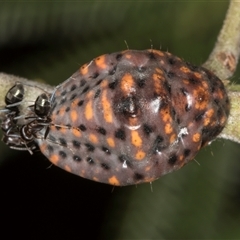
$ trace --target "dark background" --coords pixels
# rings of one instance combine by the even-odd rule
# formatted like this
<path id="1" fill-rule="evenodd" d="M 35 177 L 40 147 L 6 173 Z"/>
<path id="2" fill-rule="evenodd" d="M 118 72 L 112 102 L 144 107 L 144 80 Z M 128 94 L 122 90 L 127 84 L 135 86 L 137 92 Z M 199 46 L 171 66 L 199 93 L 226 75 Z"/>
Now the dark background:
<path id="1" fill-rule="evenodd" d="M 180 239 L 240 239 L 240 154 L 239 145 L 225 140 L 217 140 L 200 152 L 196 159 L 179 171 L 165 176 L 153 183 L 126 187 L 114 187 L 89 181 L 70 174 L 54 166 L 39 152 L 32 156 L 27 152 L 21 152 L 9 149 L 1 143 L 0 148 L 0 239 L 13 239 L 13 235 L 27 239 Z M 153 47 L 157 49 L 167 50 L 198 66 L 205 61 L 211 51 L 223 21 L 228 5 L 228 1 L 148 1 L 114 1 L 42 2 L 0 2 L 0 71 L 31 79 L 44 81 L 55 86 L 65 80 L 83 64 L 102 54 L 126 50 L 125 40 L 130 49 L 144 49 Z M 235 82 L 239 81 L 239 72 L 231 79 Z"/>

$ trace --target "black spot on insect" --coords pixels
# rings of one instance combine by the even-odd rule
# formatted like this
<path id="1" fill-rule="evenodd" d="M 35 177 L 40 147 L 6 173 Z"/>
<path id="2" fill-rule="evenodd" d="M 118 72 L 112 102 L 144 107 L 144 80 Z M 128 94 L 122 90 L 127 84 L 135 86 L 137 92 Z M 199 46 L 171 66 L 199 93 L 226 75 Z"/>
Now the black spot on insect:
<path id="1" fill-rule="evenodd" d="M 134 174 L 134 179 L 138 181 L 139 180 L 140 180 L 144 179 L 144 175 L 137 173 Z"/>
<path id="2" fill-rule="evenodd" d="M 61 91 L 61 96 L 62 96 L 66 95 L 67 91 L 65 89 L 62 93 Z"/>
<path id="3" fill-rule="evenodd" d="M 60 105 L 64 104 L 66 102 L 66 98 L 62 98 L 59 104 Z"/>
<path id="4" fill-rule="evenodd" d="M 101 90 L 99 88 L 95 93 L 94 98 L 96 98 L 100 96 Z"/>
<path id="5" fill-rule="evenodd" d="M 57 131 L 58 131 L 62 128 L 60 126 L 55 126 Z"/>
<path id="6" fill-rule="evenodd" d="M 122 140 L 125 140 L 126 136 L 124 131 L 122 129 L 118 129 L 115 133 L 115 137 Z"/>
<path id="7" fill-rule="evenodd" d="M 74 83 L 71 87 L 70 91 L 74 91 L 77 87 Z"/>
<path id="8" fill-rule="evenodd" d="M 103 146 L 102 148 L 102 152 L 103 150 L 106 154 L 110 155 L 111 153 L 109 149 Z"/>
<path id="9" fill-rule="evenodd" d="M 138 67 L 137 70 L 141 73 L 145 72 L 147 69 L 146 67 Z"/>
<path id="10" fill-rule="evenodd" d="M 101 162 L 101 167 L 106 170 L 109 170 L 110 168 L 108 164 L 102 163 Z"/>
<path id="11" fill-rule="evenodd" d="M 121 60 L 122 56 L 122 54 L 120 53 L 116 55 L 116 60 L 119 61 Z"/>
<path id="12" fill-rule="evenodd" d="M 77 94 L 75 93 L 71 95 L 70 100 L 71 101 L 76 98 Z"/>
<path id="13" fill-rule="evenodd" d="M 196 122 L 197 122 L 203 119 L 205 113 L 203 112 L 195 116 L 195 118 L 194 118 Z"/>
<path id="14" fill-rule="evenodd" d="M 81 124 L 79 127 L 80 130 L 82 131 L 86 131 L 87 127 L 86 129 L 85 125 Z"/>
<path id="15" fill-rule="evenodd" d="M 81 157 L 77 156 L 78 155 L 73 155 L 73 160 L 77 162 L 80 162 L 82 160 Z"/>
<path id="16" fill-rule="evenodd" d="M 79 149 L 81 145 L 79 141 L 75 140 L 73 140 L 72 143 L 75 148 Z"/>
<path id="17" fill-rule="evenodd" d="M 96 71 L 91 77 L 94 79 L 98 77 L 99 75 L 98 71 L 97 73 Z"/>
<path id="18" fill-rule="evenodd" d="M 95 163 L 93 159 L 93 158 L 90 157 L 86 157 L 88 158 L 86 159 L 89 164 L 94 164 Z"/>
<path id="19" fill-rule="evenodd" d="M 52 153 L 54 149 L 51 145 L 48 145 L 47 148 L 50 154 L 51 153 Z"/>
<path id="20" fill-rule="evenodd" d="M 218 118 L 221 119 L 224 114 L 222 110 L 223 109 L 218 109 L 217 114 Z"/>
<path id="21" fill-rule="evenodd" d="M 174 119 L 176 115 L 176 113 L 175 109 L 172 109 L 172 115 Z"/>
<path id="22" fill-rule="evenodd" d="M 118 81 L 116 80 L 110 83 L 108 84 L 110 85 L 108 85 L 110 89 L 114 90 L 116 87 L 118 83 Z"/>
<path id="23" fill-rule="evenodd" d="M 95 149 L 95 148 L 92 144 L 86 143 L 85 145 L 86 147 L 89 152 L 93 152 Z"/>
<path id="24" fill-rule="evenodd" d="M 174 72 L 168 71 L 166 74 L 168 78 L 172 79 L 175 75 L 175 73 Z"/>
<path id="25" fill-rule="evenodd" d="M 100 127 L 98 127 L 97 130 L 100 134 L 105 135 L 106 135 L 106 130 L 104 128 Z"/>
<path id="26" fill-rule="evenodd" d="M 72 125 L 68 123 L 69 124 L 64 125 L 69 129 L 72 128 Z"/>
<path id="27" fill-rule="evenodd" d="M 85 100 L 80 100 L 77 105 L 79 106 L 79 107 L 83 105 L 84 101 Z"/>
<path id="28" fill-rule="evenodd" d="M 96 86 L 97 86 L 104 80 L 102 79 L 101 79 L 97 81 L 95 85 Z"/>
<path id="29" fill-rule="evenodd" d="M 132 96 L 130 97 L 128 97 L 121 99 L 120 103 L 118 107 L 119 108 L 118 111 L 121 112 L 128 117 L 135 117 L 137 115 L 139 107 L 138 108 L 138 103 L 136 98 Z"/>
<path id="30" fill-rule="evenodd" d="M 170 165 L 174 165 L 175 164 L 177 160 L 177 156 L 175 155 L 171 156 L 168 160 L 168 162 Z"/>
<path id="31" fill-rule="evenodd" d="M 153 131 L 152 127 L 148 126 L 150 125 L 144 124 L 143 125 L 143 130 L 146 135 L 148 135 L 152 133 Z"/>
<path id="32" fill-rule="evenodd" d="M 59 155 L 64 159 L 67 157 L 66 153 L 63 151 L 59 151 Z"/>
<path id="33" fill-rule="evenodd" d="M 123 165 L 123 166 L 128 167 L 130 167 L 131 169 L 132 166 L 130 158 L 126 155 L 120 155 L 118 158 Z"/>
<path id="34" fill-rule="evenodd" d="M 53 135 L 49 134 L 48 137 L 49 140 L 53 142 L 56 142 L 56 139 Z"/>
<path id="35" fill-rule="evenodd" d="M 116 67 L 115 67 L 109 71 L 108 74 L 110 75 L 114 75 L 116 71 Z"/>
<path id="36" fill-rule="evenodd" d="M 144 79 L 140 78 L 142 79 L 137 79 L 137 85 L 141 88 L 143 88 L 146 84 L 146 79 Z"/>
<path id="37" fill-rule="evenodd" d="M 194 79 L 196 78 L 190 77 L 189 79 L 190 83 L 194 85 L 198 83 L 198 80 Z"/>
<path id="38" fill-rule="evenodd" d="M 70 108 L 71 107 L 67 107 L 65 111 L 68 112 L 69 112 Z"/>
<path id="39" fill-rule="evenodd" d="M 185 107 L 185 111 L 188 112 L 191 110 L 191 106 L 188 104 L 186 104 Z"/>
<path id="40" fill-rule="evenodd" d="M 191 151 L 190 149 L 185 149 L 183 155 L 184 153 L 184 157 L 188 157 Z"/>
<path id="41" fill-rule="evenodd" d="M 83 89 L 82 93 L 86 93 L 89 89 L 91 87 L 87 86 Z"/>
<path id="42" fill-rule="evenodd" d="M 65 139 L 63 138 L 59 138 L 59 142 L 61 145 L 66 147 L 67 145 L 67 143 Z"/>
<path id="43" fill-rule="evenodd" d="M 177 62 L 175 58 L 172 57 L 168 59 L 168 63 L 171 65 L 173 65 Z"/>
<path id="44" fill-rule="evenodd" d="M 153 52 L 149 52 L 148 55 L 149 59 L 152 60 L 156 60 L 156 57 L 154 53 Z"/>
<path id="45" fill-rule="evenodd" d="M 86 80 L 82 79 L 80 82 L 80 87 L 82 87 L 86 84 Z"/>
<path id="46" fill-rule="evenodd" d="M 220 101 L 219 100 L 219 99 L 214 99 L 214 101 L 218 106 Z"/>
<path id="47" fill-rule="evenodd" d="M 162 136 L 157 136 L 153 144 L 153 153 L 157 154 L 158 153 L 165 149 L 167 147 L 165 143 L 164 145 L 164 140 Z"/>
<path id="48" fill-rule="evenodd" d="M 194 72 L 199 70 L 201 69 L 197 66 L 190 64 L 192 63 L 186 62 L 187 67 L 192 71 Z"/>
<path id="49" fill-rule="evenodd" d="M 184 96 L 187 96 L 188 95 L 188 91 L 184 88 L 180 88 L 181 93 L 182 92 Z"/>

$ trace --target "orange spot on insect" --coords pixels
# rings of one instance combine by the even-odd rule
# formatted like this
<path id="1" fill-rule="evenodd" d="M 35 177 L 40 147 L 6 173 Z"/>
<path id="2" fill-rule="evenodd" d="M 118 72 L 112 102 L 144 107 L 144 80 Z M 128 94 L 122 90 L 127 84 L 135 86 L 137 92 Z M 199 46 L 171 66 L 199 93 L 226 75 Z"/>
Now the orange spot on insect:
<path id="1" fill-rule="evenodd" d="M 120 184 L 120 183 L 116 176 L 113 176 L 108 179 L 109 184 L 117 186 L 121 185 Z"/>
<path id="2" fill-rule="evenodd" d="M 135 157 L 137 160 L 141 160 L 145 157 L 146 153 L 143 151 L 139 150 L 136 154 Z"/>
<path id="3" fill-rule="evenodd" d="M 135 83 L 133 78 L 131 74 L 127 73 L 122 77 L 120 84 L 120 87 L 124 94 L 128 95 L 130 93 L 135 92 L 136 88 L 135 90 Z"/>
<path id="4" fill-rule="evenodd" d="M 65 107 L 61 107 L 59 111 L 59 115 L 61 116 L 65 116 L 64 115 L 66 111 L 65 112 Z"/>
<path id="5" fill-rule="evenodd" d="M 135 131 L 131 131 L 131 142 L 134 146 L 139 147 L 142 145 L 142 139 L 139 135 L 138 131 L 134 130 Z"/>
<path id="6" fill-rule="evenodd" d="M 54 122 L 56 118 L 56 114 L 52 114 L 51 119 L 53 122 Z"/>
<path id="7" fill-rule="evenodd" d="M 165 122 L 172 122 L 172 118 L 170 114 L 168 109 L 166 110 L 162 110 L 160 111 L 162 120 Z"/>
<path id="8" fill-rule="evenodd" d="M 144 182 L 147 182 L 145 183 L 150 182 L 150 183 L 156 180 L 158 178 L 156 177 L 145 177 L 144 180 Z"/>
<path id="9" fill-rule="evenodd" d="M 94 93 L 92 92 L 94 91 L 89 91 L 86 96 L 86 98 L 91 99 L 92 98 Z"/>
<path id="10" fill-rule="evenodd" d="M 88 120 L 92 119 L 93 115 L 93 104 L 92 100 L 89 100 L 86 105 L 85 110 L 84 114 L 85 112 L 85 118 Z"/>
<path id="11" fill-rule="evenodd" d="M 160 74 L 153 74 L 153 78 L 152 76 L 154 87 L 154 91 L 158 94 L 162 93 L 161 92 L 162 87 L 161 86 L 161 81 L 158 81 L 162 78 L 158 75 Z"/>
<path id="12" fill-rule="evenodd" d="M 71 168 L 67 165 L 65 165 L 64 168 L 66 171 L 71 173 Z"/>
<path id="13" fill-rule="evenodd" d="M 165 133 L 168 134 L 172 133 L 173 129 L 170 123 L 167 123 L 165 126 Z"/>
<path id="14" fill-rule="evenodd" d="M 115 142 L 113 138 L 109 137 L 108 136 L 107 141 L 108 145 L 113 148 L 114 146 L 115 148 Z"/>
<path id="15" fill-rule="evenodd" d="M 211 121 L 212 123 L 211 119 L 214 113 L 214 110 L 213 109 L 209 109 L 205 114 L 204 122 L 204 126 L 208 125 Z"/>
<path id="16" fill-rule="evenodd" d="M 153 49 L 148 49 L 147 51 L 151 53 L 153 53 L 159 55 L 160 57 L 164 56 L 164 53 L 160 51 Z"/>
<path id="17" fill-rule="evenodd" d="M 55 154 L 54 154 L 50 156 L 49 159 L 54 165 L 58 165 L 57 164 L 59 160 L 59 156 Z"/>
<path id="18" fill-rule="evenodd" d="M 191 72 L 189 68 L 183 66 L 183 67 L 180 68 L 180 72 L 181 71 L 185 73 L 187 73 Z"/>
<path id="19" fill-rule="evenodd" d="M 88 64 L 84 64 L 80 69 L 80 73 L 83 75 L 86 75 L 88 72 Z"/>
<path id="20" fill-rule="evenodd" d="M 107 65 L 106 60 L 106 55 L 103 55 L 99 56 L 99 57 L 95 59 L 95 62 L 98 68 L 105 69 L 109 66 Z"/>
<path id="21" fill-rule="evenodd" d="M 136 117 L 132 118 L 134 117 L 129 117 L 129 126 L 135 126 L 139 125 L 139 119 Z"/>
<path id="22" fill-rule="evenodd" d="M 170 144 L 174 142 L 175 140 L 176 142 L 176 134 L 172 134 L 170 138 Z"/>
<path id="23" fill-rule="evenodd" d="M 43 152 L 45 152 L 47 148 L 47 144 L 41 144 L 40 146 L 40 150 Z"/>
<path id="24" fill-rule="evenodd" d="M 72 110 L 70 113 L 71 121 L 74 122 L 77 120 L 78 116 L 78 114 L 76 110 Z"/>
<path id="25" fill-rule="evenodd" d="M 98 139 L 96 135 L 94 134 L 90 134 L 89 136 L 89 140 L 93 143 L 98 143 Z"/>
<path id="26" fill-rule="evenodd" d="M 67 128 L 62 127 L 58 130 L 63 134 L 65 134 L 67 132 Z"/>
<path id="27" fill-rule="evenodd" d="M 199 142 L 200 141 L 200 137 L 201 137 L 200 133 L 195 133 L 192 138 L 193 140 L 193 142 Z"/>
<path id="28" fill-rule="evenodd" d="M 102 88 L 106 88 L 107 87 L 109 83 L 108 80 L 104 79 L 106 80 L 104 80 L 101 82 L 101 86 Z"/>
<path id="29" fill-rule="evenodd" d="M 97 177 L 93 177 L 93 181 L 99 182 L 99 179 Z"/>
<path id="30" fill-rule="evenodd" d="M 163 75 L 163 71 L 159 68 L 155 68 L 155 71 L 161 75 Z"/>
<path id="31" fill-rule="evenodd" d="M 110 101 L 109 100 L 107 97 L 107 90 L 104 90 L 102 93 L 101 101 L 103 110 L 104 120 L 109 123 L 112 123 L 113 119 L 113 114 Z"/>
<path id="32" fill-rule="evenodd" d="M 78 97 L 77 99 L 74 99 L 71 103 L 72 108 L 73 107 L 77 107 L 77 105 L 79 101 Z"/>
<path id="33" fill-rule="evenodd" d="M 74 136 L 77 137 L 81 137 L 81 133 L 80 129 L 72 128 L 72 130 L 71 130 Z"/>
<path id="34" fill-rule="evenodd" d="M 195 72 L 194 75 L 199 79 L 203 76 L 199 73 Z"/>
<path id="35" fill-rule="evenodd" d="M 188 85 L 189 84 L 189 80 L 185 79 L 183 81 L 184 84 Z"/>
<path id="36" fill-rule="evenodd" d="M 145 166 L 145 172 L 147 172 L 151 170 L 153 168 L 151 166 L 147 166 L 146 168 Z"/>

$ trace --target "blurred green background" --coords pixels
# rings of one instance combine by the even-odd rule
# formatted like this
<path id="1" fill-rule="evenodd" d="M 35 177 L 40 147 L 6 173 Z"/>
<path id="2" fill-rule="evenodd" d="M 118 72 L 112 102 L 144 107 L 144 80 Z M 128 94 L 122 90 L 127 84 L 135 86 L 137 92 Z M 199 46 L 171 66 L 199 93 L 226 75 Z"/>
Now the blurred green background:
<path id="1" fill-rule="evenodd" d="M 194 239 L 240 239 L 240 154 L 239 145 L 225 140 L 217 140 L 200 152 L 196 159 L 179 171 L 165 176 L 153 183 L 126 187 L 114 187 L 89 181 L 70 174 L 50 165 L 49 161 L 38 152 L 32 156 L 27 152 L 21 152 L 9 149 L 1 143 L 0 148 L 0 187 L 1 191 L 0 204 L 0 217 L 1 229 L 0 236 L 9 236 L 1 239 L 12 239 L 14 233 L 29 239 Z M 125 41 L 130 49 L 146 49 L 152 47 L 168 51 L 198 66 L 205 61 L 212 49 L 226 13 L 229 1 L 88 1 L 66 2 L 62 1 L 36 2 L 4 2 L 0 1 L 0 71 L 31 79 L 41 80 L 53 85 L 61 83 L 77 70 L 81 65 L 102 54 L 125 50 L 127 47 Z M 231 80 L 239 82 L 239 70 Z M 10 225 L 13 231 L 7 231 Z"/>

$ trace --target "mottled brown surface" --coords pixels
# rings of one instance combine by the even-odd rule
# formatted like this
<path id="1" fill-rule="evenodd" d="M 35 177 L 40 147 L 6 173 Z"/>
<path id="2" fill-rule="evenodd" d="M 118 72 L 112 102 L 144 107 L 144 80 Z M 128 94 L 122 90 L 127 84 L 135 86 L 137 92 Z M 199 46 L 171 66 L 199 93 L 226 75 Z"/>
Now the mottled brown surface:
<path id="1" fill-rule="evenodd" d="M 178 169 L 194 158 L 199 149 L 215 138 L 222 130 L 226 122 L 229 111 L 229 101 L 222 82 L 214 75 L 204 68 L 194 66 L 169 53 L 150 49 L 143 51 L 128 50 L 123 52 L 103 55 L 84 65 L 66 81 L 57 87 L 50 115 L 52 122 L 48 136 L 45 140 L 40 136 L 38 140 L 42 153 L 54 164 L 70 172 L 89 179 L 114 185 L 127 185 L 145 182 L 150 182 L 165 174 Z"/>

